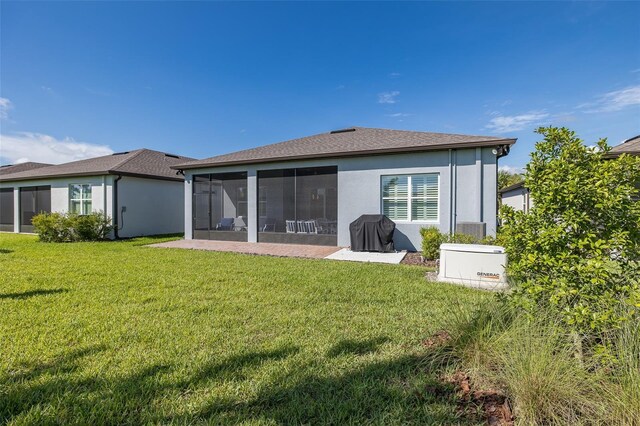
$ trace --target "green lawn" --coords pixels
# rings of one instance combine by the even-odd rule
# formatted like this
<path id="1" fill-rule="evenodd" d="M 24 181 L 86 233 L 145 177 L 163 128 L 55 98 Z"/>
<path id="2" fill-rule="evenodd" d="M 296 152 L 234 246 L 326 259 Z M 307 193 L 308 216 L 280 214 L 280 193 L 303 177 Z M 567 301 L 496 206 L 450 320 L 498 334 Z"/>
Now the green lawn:
<path id="1" fill-rule="evenodd" d="M 184 250 L 147 248 L 143 245 L 157 240 L 149 238 L 118 242 L 59 244 L 40 243 L 32 236 L 0 234 L 0 423 L 28 424 L 32 423 L 131 424 L 149 423 L 276 424 L 475 424 L 457 414 L 455 397 L 445 388 L 435 393 L 439 385 L 422 341 L 445 324 L 453 304 L 474 304 L 484 293 L 448 285 L 426 283 L 423 268 L 413 266 L 360 264 L 320 260 L 291 259 Z"/>

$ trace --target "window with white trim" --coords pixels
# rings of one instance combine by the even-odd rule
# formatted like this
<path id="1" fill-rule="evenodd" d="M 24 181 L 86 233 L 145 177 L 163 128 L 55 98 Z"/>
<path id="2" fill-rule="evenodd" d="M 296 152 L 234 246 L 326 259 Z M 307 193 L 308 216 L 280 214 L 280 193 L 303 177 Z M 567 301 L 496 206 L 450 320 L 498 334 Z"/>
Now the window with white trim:
<path id="1" fill-rule="evenodd" d="M 90 214 L 92 211 L 91 185 L 87 184 L 71 184 L 69 187 L 69 212 L 82 215 Z"/>
<path id="2" fill-rule="evenodd" d="M 439 174 L 436 173 L 432 174 L 401 175 L 389 176 L 382 176 L 382 213 L 393 220 L 400 221 L 435 222 L 439 222 Z"/>

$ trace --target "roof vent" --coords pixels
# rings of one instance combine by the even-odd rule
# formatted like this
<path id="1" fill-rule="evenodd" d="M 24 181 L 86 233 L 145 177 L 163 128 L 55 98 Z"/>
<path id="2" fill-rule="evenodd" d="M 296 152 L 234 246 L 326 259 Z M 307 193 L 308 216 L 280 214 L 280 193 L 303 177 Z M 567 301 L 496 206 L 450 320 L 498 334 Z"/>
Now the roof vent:
<path id="1" fill-rule="evenodd" d="M 181 158 L 177 155 L 165 153 L 165 155 L 164 153 L 165 157 L 169 157 L 178 159 Z"/>
<path id="2" fill-rule="evenodd" d="M 114 156 L 119 155 L 121 155 L 128 154 L 129 152 L 130 151 L 125 151 L 123 152 L 119 152 L 111 154 Z"/>
<path id="3" fill-rule="evenodd" d="M 330 134 L 338 134 L 340 133 L 353 132 L 357 130 L 354 128 L 345 128 L 347 129 L 343 129 L 335 130 L 331 131 Z"/>

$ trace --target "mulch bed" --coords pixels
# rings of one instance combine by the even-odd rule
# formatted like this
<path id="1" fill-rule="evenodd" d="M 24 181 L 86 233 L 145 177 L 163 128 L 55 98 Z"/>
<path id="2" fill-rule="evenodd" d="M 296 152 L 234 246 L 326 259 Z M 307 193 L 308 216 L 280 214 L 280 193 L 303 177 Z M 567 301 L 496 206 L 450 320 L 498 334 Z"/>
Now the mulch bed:
<path id="1" fill-rule="evenodd" d="M 404 264 L 421 266 L 425 267 L 434 268 L 437 266 L 436 261 L 423 260 L 422 255 L 418 252 L 408 252 L 400 263 Z"/>

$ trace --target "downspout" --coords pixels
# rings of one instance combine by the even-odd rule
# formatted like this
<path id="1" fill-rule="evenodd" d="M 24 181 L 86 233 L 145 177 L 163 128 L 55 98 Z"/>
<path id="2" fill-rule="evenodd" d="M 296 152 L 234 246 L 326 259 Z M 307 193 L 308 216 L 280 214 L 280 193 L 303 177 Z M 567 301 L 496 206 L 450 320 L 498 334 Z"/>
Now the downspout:
<path id="1" fill-rule="evenodd" d="M 107 209 L 107 186 L 106 182 L 107 178 L 107 175 L 103 175 L 102 180 L 103 201 L 103 215 L 105 220 L 107 220 L 108 216 Z"/>
<path id="2" fill-rule="evenodd" d="M 452 213 L 451 224 L 452 230 L 451 234 L 455 234 L 456 230 L 457 210 L 457 150 L 452 150 L 452 164 L 453 162 L 452 171 L 453 175 L 452 194 Z"/>
<path id="3" fill-rule="evenodd" d="M 119 227 L 118 220 L 118 182 L 123 177 L 119 174 L 115 180 L 114 178 L 113 187 L 113 221 L 114 237 L 116 240 L 120 238 L 118 234 Z"/>
<path id="4" fill-rule="evenodd" d="M 448 149 L 449 161 L 449 210 L 450 214 L 449 223 L 449 234 L 452 234 L 453 228 L 452 224 L 453 200 L 453 169 L 452 160 L 453 156 L 452 153 L 452 149 Z"/>

